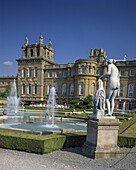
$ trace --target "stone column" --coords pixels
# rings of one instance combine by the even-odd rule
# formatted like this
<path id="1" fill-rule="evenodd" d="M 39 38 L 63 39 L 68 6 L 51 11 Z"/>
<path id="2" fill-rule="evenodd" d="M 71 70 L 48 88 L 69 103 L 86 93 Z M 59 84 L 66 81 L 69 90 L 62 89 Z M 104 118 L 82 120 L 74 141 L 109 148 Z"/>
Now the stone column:
<path id="1" fill-rule="evenodd" d="M 125 112 L 126 101 L 124 101 L 123 104 L 123 109 Z"/>
<path id="2" fill-rule="evenodd" d="M 120 123 L 119 120 L 112 117 L 108 117 L 110 118 L 103 118 L 96 120 L 94 120 L 92 119 L 87 122 L 87 137 L 82 149 L 85 154 L 86 155 L 93 159 L 105 158 L 109 158 L 113 157 L 118 158 L 120 157 L 120 151 L 118 146 L 117 145 L 118 135 L 118 131 Z"/>
<path id="3" fill-rule="evenodd" d="M 88 96 L 88 79 L 85 79 L 84 83 L 85 85 L 85 96 Z"/>

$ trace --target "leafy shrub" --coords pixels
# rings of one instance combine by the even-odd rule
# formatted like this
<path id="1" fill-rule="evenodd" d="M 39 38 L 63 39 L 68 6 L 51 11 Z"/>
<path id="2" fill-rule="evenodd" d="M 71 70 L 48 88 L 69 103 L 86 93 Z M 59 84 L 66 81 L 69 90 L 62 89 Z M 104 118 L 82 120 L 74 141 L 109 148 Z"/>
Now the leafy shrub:
<path id="1" fill-rule="evenodd" d="M 131 148 L 136 146 L 136 138 L 134 137 L 120 136 L 118 136 L 118 146 L 120 147 L 124 147 Z"/>

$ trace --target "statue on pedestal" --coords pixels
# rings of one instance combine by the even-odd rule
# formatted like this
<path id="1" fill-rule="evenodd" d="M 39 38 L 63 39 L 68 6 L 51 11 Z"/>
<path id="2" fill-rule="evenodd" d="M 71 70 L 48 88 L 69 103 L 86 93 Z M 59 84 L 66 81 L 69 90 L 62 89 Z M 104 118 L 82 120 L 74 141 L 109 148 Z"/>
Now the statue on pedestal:
<path id="1" fill-rule="evenodd" d="M 108 78 L 108 82 L 106 92 L 106 101 L 108 113 L 108 116 L 112 116 L 112 115 L 114 108 L 114 100 L 116 96 L 118 91 L 119 91 L 120 87 L 120 77 L 118 68 L 115 65 L 116 61 L 113 59 L 109 59 L 108 64 L 108 72 L 101 76 L 100 79 L 107 77 Z"/>
<path id="2" fill-rule="evenodd" d="M 108 113 L 107 116 L 112 116 L 112 115 L 114 108 L 114 100 L 120 87 L 120 80 L 119 71 L 117 67 L 115 66 L 115 62 L 117 62 L 113 59 L 109 59 L 108 64 L 108 72 L 101 76 L 99 80 L 98 81 L 98 88 L 94 96 L 93 105 L 94 103 L 94 108 L 92 118 L 95 119 L 103 118 L 104 117 L 105 103 L 105 92 L 103 87 L 103 83 L 101 79 L 107 77 L 108 79 L 107 87 L 106 92 L 106 101 Z"/>
<path id="3" fill-rule="evenodd" d="M 114 59 L 110 59 L 109 61 L 108 68 L 108 72 L 99 78 L 98 83 L 98 88 L 94 96 L 94 108 L 92 118 L 87 121 L 87 134 L 86 141 L 83 146 L 82 149 L 84 154 L 94 159 L 105 158 L 112 158 L 110 157 L 119 158 L 120 156 L 120 150 L 117 144 L 118 138 L 118 131 L 120 123 L 119 120 L 112 116 L 113 111 L 114 107 L 114 100 L 120 87 L 120 83 L 119 72 L 116 66 L 114 65 L 115 61 Z M 101 79 L 105 77 L 109 78 L 108 79 L 108 82 L 106 92 L 106 98 L 105 95 L 104 89 L 103 87 L 103 83 Z M 106 100 L 108 112 L 108 116 L 107 118 L 104 114 L 105 106 L 105 100 Z"/>
<path id="4" fill-rule="evenodd" d="M 97 119 L 105 117 L 104 116 L 105 102 L 105 92 L 103 87 L 103 83 L 101 79 L 99 79 L 98 82 L 98 88 L 94 96 L 93 102 L 94 106 L 94 108 L 92 118 Z"/>

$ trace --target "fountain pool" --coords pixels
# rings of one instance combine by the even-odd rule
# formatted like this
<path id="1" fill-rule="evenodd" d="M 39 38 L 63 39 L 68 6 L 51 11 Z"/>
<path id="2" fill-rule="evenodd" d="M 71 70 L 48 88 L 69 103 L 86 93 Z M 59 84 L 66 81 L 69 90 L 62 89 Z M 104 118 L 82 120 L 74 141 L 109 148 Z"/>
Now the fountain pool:
<path id="1" fill-rule="evenodd" d="M 17 97 L 17 95 L 16 86 L 15 81 L 12 86 L 11 91 L 10 97 L 8 97 L 8 102 L 7 100 L 8 105 L 7 110 L 8 108 L 8 114 L 4 116 L 0 116 L 0 129 L 4 129 L 18 131 L 30 133 L 41 133 L 39 134 L 54 133 L 70 132 L 79 131 L 85 131 L 86 129 L 86 125 L 84 121 L 83 120 L 79 120 L 81 121 L 75 119 L 55 118 L 54 114 L 54 110 L 56 105 L 56 97 L 55 99 L 56 94 L 55 87 L 51 87 L 48 99 L 47 106 L 48 104 L 47 111 L 45 112 L 41 113 L 35 112 L 37 113 L 30 112 L 32 113 L 22 112 L 18 112 L 18 106 L 19 100 Z M 11 110 L 12 112 L 12 113 L 10 112 Z"/>
<path id="2" fill-rule="evenodd" d="M 62 119 L 58 117 L 54 117 L 55 124 L 52 125 L 51 121 L 49 124 L 46 123 L 45 114 L 44 112 L 35 112 L 37 113 L 29 112 L 18 112 L 17 114 L 13 115 L 14 114 L 10 114 L 7 116 L 0 116 L 0 129 L 4 129 L 23 132 L 30 133 L 37 133 L 41 134 L 56 133 L 69 132 L 86 131 L 87 127 L 86 128 L 86 123 L 84 120 L 74 119 L 62 118 Z"/>

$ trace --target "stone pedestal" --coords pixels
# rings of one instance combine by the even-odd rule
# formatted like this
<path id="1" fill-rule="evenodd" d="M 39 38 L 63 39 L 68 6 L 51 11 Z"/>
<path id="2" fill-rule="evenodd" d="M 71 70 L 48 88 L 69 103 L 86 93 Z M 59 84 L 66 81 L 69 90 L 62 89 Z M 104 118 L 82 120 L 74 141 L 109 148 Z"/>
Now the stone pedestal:
<path id="1" fill-rule="evenodd" d="M 117 145 L 118 133 L 118 129 L 120 124 L 119 120 L 111 117 L 107 117 L 109 118 L 103 118 L 96 120 L 88 120 L 87 125 L 87 137 L 82 149 L 86 156 L 87 156 L 93 159 L 106 158 L 110 158 L 114 157 L 119 158 L 120 156 L 120 150 L 118 146 Z"/>
<path id="2" fill-rule="evenodd" d="M 104 110 L 100 110 L 96 108 L 93 112 L 92 119 L 96 119 L 94 120 L 104 118 L 105 113 Z M 94 113 L 95 113 L 95 114 L 94 115 Z"/>

